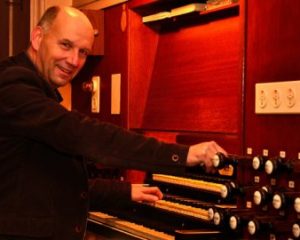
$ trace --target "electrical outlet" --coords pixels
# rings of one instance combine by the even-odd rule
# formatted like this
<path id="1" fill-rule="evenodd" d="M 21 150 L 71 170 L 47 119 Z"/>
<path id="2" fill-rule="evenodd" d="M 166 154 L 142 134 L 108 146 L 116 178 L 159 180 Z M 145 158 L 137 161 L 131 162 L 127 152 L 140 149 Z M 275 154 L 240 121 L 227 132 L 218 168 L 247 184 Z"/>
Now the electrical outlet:
<path id="1" fill-rule="evenodd" d="M 93 76 L 92 79 L 92 87 L 91 104 L 91 112 L 95 113 L 99 113 L 100 111 L 100 77 L 98 76 Z"/>
<path id="2" fill-rule="evenodd" d="M 255 88 L 255 113 L 260 114 L 300 114 L 300 81 L 285 81 L 283 82 L 256 83 Z"/>

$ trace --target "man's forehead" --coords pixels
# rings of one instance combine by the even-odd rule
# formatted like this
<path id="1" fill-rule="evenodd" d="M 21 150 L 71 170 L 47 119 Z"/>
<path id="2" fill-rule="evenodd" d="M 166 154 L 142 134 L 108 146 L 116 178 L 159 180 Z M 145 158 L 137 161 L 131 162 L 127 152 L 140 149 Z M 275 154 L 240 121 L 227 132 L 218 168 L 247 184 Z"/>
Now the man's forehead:
<path id="1" fill-rule="evenodd" d="M 88 28 L 93 28 L 90 21 L 89 20 L 85 14 L 81 11 L 77 9 L 69 7 L 65 7 L 60 11 L 58 13 L 56 20 L 64 22 L 66 21 L 69 22 L 80 23 Z"/>
<path id="2" fill-rule="evenodd" d="M 85 31 L 82 31 L 78 28 L 70 28 L 68 24 L 64 27 L 61 27 L 61 25 L 53 25 L 51 30 L 48 32 L 50 38 L 54 38 L 56 42 L 61 42 L 68 43 L 75 47 L 88 50 L 90 51 L 92 48 L 94 37 L 93 35 L 89 36 Z"/>
<path id="3" fill-rule="evenodd" d="M 68 13 L 64 11 L 60 11 L 56 18 L 53 22 L 52 27 L 56 29 L 57 31 L 74 32 L 74 33 L 78 32 L 82 32 L 86 35 L 88 36 L 89 34 L 93 35 L 94 30 L 91 24 L 87 18 L 83 13 L 77 14 L 74 12 L 70 11 L 70 13 Z"/>

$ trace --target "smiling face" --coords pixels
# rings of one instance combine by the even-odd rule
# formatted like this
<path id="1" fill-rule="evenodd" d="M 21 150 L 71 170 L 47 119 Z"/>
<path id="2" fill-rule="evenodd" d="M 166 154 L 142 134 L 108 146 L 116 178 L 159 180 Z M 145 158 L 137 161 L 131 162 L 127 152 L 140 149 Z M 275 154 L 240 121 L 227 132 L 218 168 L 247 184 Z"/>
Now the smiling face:
<path id="1" fill-rule="evenodd" d="M 89 53 L 92 48 L 94 38 L 93 29 L 90 22 L 84 14 L 78 10 L 73 8 L 65 7 L 59 11 L 52 24 L 43 26 L 37 26 L 33 31 L 32 35 L 31 46 L 29 49 L 29 55 L 40 73 L 50 84 L 54 89 L 65 85 L 71 81 L 83 66 Z"/>

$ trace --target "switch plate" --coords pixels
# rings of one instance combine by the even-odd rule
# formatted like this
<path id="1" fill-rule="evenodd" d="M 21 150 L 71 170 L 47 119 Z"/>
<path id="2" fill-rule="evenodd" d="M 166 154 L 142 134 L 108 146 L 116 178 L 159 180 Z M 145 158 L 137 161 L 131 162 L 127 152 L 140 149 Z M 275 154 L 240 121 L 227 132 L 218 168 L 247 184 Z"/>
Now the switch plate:
<path id="1" fill-rule="evenodd" d="M 100 77 L 98 76 L 93 76 L 92 78 L 93 88 L 91 98 L 91 112 L 95 113 L 99 113 L 100 111 Z"/>
<path id="2" fill-rule="evenodd" d="M 111 77 L 111 114 L 120 114 L 121 112 L 121 74 L 112 74 Z"/>
<path id="3" fill-rule="evenodd" d="M 300 80 L 295 81 L 274 82 L 264 83 L 257 83 L 255 86 L 255 113 L 258 114 L 300 114 Z"/>

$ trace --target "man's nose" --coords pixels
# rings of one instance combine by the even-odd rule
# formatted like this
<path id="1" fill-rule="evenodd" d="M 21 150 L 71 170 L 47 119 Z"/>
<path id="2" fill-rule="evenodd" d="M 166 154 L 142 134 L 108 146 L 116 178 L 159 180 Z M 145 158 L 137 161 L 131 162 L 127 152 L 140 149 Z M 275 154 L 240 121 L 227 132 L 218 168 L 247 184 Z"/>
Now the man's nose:
<path id="1" fill-rule="evenodd" d="M 69 64 L 75 67 L 78 67 L 79 65 L 79 60 L 80 62 L 79 56 L 79 52 L 75 50 L 72 51 L 71 50 L 68 56 L 67 60 Z"/>

